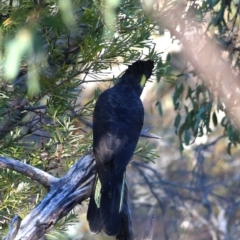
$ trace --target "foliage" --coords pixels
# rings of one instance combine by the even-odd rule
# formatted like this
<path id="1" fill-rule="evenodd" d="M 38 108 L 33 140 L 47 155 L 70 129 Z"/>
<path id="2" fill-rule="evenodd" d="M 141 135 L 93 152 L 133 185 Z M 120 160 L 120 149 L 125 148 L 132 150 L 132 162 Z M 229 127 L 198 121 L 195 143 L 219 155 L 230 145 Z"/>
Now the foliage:
<path id="1" fill-rule="evenodd" d="M 63 218 L 57 223 L 55 227 L 57 229 L 52 230 L 50 233 L 45 235 L 46 236 L 48 240 L 64 240 L 68 238 L 68 234 L 66 232 L 68 228 L 68 226 L 70 226 L 74 224 L 78 221 L 77 216 L 74 212 L 72 212 L 67 215 L 67 216 Z"/>
<path id="2" fill-rule="evenodd" d="M 167 227 L 158 236 L 164 232 L 166 239 L 179 239 L 185 234 L 194 235 L 199 229 L 206 232 L 204 227 L 209 228 L 208 239 L 220 236 L 235 238 L 233 232 L 237 232 L 233 222 L 237 219 L 238 193 L 237 175 L 234 179 L 226 179 L 226 169 L 232 168 L 230 163 L 218 158 L 213 156 L 207 158 L 211 147 L 216 145 L 223 135 L 228 139 L 227 152 L 231 153 L 239 142 L 238 105 L 238 95 L 233 80 L 239 78 L 239 2 L 230 0 L 174 1 L 142 1 L 145 12 L 138 0 L 106 1 L 96 0 L 70 1 L 58 0 L 27 1 L 3 1 L 0 11 L 0 55 L 1 59 L 0 104 L 0 155 L 8 156 L 25 162 L 55 175 L 63 175 L 79 157 L 89 151 L 92 143 L 91 126 L 91 118 L 95 101 L 102 89 L 91 91 L 90 82 L 107 83 L 104 87 L 114 84 L 118 76 L 113 76 L 112 71 L 122 63 L 128 64 L 141 58 L 154 60 L 157 89 L 167 84 L 171 90 L 174 115 L 172 124 L 180 143 L 179 148 L 182 153 L 186 146 L 196 147 L 189 161 L 172 161 L 176 153 L 163 149 L 158 153 L 152 141 L 139 144 L 134 157 L 149 163 L 147 166 L 141 163 L 132 164 L 142 177 L 134 186 L 137 198 L 141 202 L 144 195 L 144 183 L 149 189 L 141 206 L 157 207 L 157 213 L 161 212 L 161 219 L 167 218 Z M 2 168 L 0 172 L 0 211 L 1 235 L 7 230 L 7 225 L 11 218 L 16 213 L 23 217 L 39 202 L 46 193 L 45 189 L 20 174 Z M 176 54 L 168 53 L 164 59 L 152 40 L 152 36 L 163 34 L 166 28 L 171 34 L 170 41 L 175 42 L 177 37 L 185 52 L 187 59 L 181 57 L 184 67 L 180 69 L 173 65 Z M 76 221 L 75 216 L 72 212 L 47 236 L 50 240 L 65 237 L 66 226 Z M 159 114 L 156 125 L 161 125 L 162 118 L 167 117 L 165 104 L 159 94 L 153 104 Z M 219 138 L 211 143 L 197 146 L 196 139 L 217 134 Z M 219 59 L 230 68 L 230 74 L 226 74 L 220 67 L 216 67 Z M 192 34 L 199 49 L 192 48 L 185 37 Z M 157 169 L 150 164 L 159 156 L 165 163 Z M 204 49 L 208 52 L 206 64 L 199 60 Z M 226 232 L 216 224 L 219 219 L 225 223 L 229 232 Z M 181 227 L 185 219 L 197 230 Z M 218 54 L 208 47 L 208 42 L 217 47 Z M 222 210 L 227 217 L 219 216 Z M 170 233 L 172 227 L 177 234 Z M 219 169 L 216 162 L 221 162 Z M 141 214 L 146 214 L 142 208 Z M 170 221 L 174 217 L 174 224 Z"/>
<path id="3" fill-rule="evenodd" d="M 49 172 L 54 175 L 63 175 L 70 167 L 74 161 L 91 149 L 92 140 L 91 129 L 87 128 L 90 122 L 95 101 L 99 94 L 99 90 L 89 99 L 85 98 L 89 82 L 100 82 L 106 80 L 105 73 L 121 62 L 128 64 L 140 58 L 150 58 L 157 62 L 160 57 L 156 52 L 150 37 L 153 28 L 152 21 L 144 12 L 137 0 L 131 1 L 123 1 L 117 6 L 112 8 L 116 15 L 116 25 L 113 32 L 104 21 L 105 17 L 104 13 L 109 7 L 99 0 L 85 1 L 38 1 L 29 1 L 5 1 L 2 5 L 0 12 L 1 58 L 2 58 L 0 90 L 0 124 L 1 128 L 0 137 L 0 155 L 8 156 L 22 161 Z M 1 170 L 0 183 L 0 220 L 4 229 L 13 215 L 17 213 L 22 217 L 37 204 L 46 193 L 46 191 L 20 174 L 6 170 Z M 52 232 L 51 239 L 55 236 L 59 237 L 59 232 Z M 56 226 L 59 230 L 64 231 L 62 227 Z M 65 227 L 69 219 L 65 219 Z M 144 154 L 143 148 L 140 154 Z M 144 54 L 142 48 L 146 49 Z"/>
<path id="4" fill-rule="evenodd" d="M 236 88 L 239 75 L 239 36 L 238 32 L 239 26 L 239 5 L 238 1 L 207 1 L 162 1 L 162 8 L 156 10 L 156 17 L 159 21 L 160 27 L 168 28 L 172 35 L 172 42 L 177 37 L 182 44 L 184 48 L 189 47 L 188 61 L 184 60 L 183 68 L 177 69 L 173 66 L 164 67 L 165 71 L 168 69 L 168 74 L 162 75 L 165 79 L 174 83 L 174 88 L 173 99 L 174 109 L 177 113 L 175 118 L 174 125 L 175 129 L 180 141 L 180 151 L 184 150 L 183 145 L 190 145 L 194 143 L 197 138 L 210 133 L 219 125 L 222 129 L 224 134 L 229 139 L 228 151 L 229 155 L 232 147 L 236 146 L 240 142 L 238 121 L 234 113 L 237 109 L 238 103 L 237 94 L 235 95 Z M 182 40 L 186 36 L 192 37 L 194 44 L 199 40 L 199 46 L 192 47 L 191 40 L 186 39 Z M 224 65 L 231 68 L 227 71 L 221 68 L 224 64 L 220 65 L 218 61 L 226 62 Z M 180 27 L 179 36 L 174 36 L 176 31 L 172 29 Z M 171 61 L 171 55 L 167 54 L 167 61 Z M 223 111 L 227 115 L 223 118 L 220 116 Z M 162 65 L 160 60 L 157 65 Z M 198 59 L 197 65 L 194 59 Z M 204 68 L 210 68 L 205 71 Z M 160 116 L 162 114 L 160 108 Z"/>

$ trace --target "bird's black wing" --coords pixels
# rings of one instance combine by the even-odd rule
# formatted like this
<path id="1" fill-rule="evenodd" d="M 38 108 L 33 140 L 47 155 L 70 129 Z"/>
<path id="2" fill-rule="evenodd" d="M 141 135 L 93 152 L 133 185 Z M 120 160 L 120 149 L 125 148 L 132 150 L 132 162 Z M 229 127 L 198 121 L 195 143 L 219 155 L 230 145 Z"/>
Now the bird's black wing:
<path id="1" fill-rule="evenodd" d="M 133 154 L 138 141 L 143 123 L 144 112 L 142 103 L 139 97 L 134 95 L 134 93 L 123 91 L 126 89 L 116 88 L 113 87 L 104 92 L 99 98 L 96 104 L 93 119 L 93 147 L 95 159 L 99 170 L 99 175 L 102 185 L 103 185 L 110 180 L 105 180 L 106 176 L 110 176 L 113 174 L 116 176 L 124 171 Z M 105 173 L 110 170 L 109 174 Z"/>

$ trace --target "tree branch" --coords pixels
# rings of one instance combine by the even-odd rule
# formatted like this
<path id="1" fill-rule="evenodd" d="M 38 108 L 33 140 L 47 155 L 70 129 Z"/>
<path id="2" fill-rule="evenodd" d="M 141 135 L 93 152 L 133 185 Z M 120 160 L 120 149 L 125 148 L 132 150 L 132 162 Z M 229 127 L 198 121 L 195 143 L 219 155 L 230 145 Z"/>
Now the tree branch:
<path id="1" fill-rule="evenodd" d="M 8 168 L 23 174 L 49 188 L 49 192 L 47 194 L 42 200 L 23 220 L 18 222 L 19 226 L 13 228 L 11 223 L 8 234 L 3 240 L 18 240 L 22 239 L 27 240 L 38 240 L 56 224 L 60 219 L 68 214 L 72 209 L 90 196 L 95 172 L 95 162 L 92 155 L 88 154 L 77 161 L 67 173 L 66 175 L 60 178 L 55 178 L 41 170 L 37 169 L 19 161 L 8 158 L 0 157 L 0 167 L 4 168 Z M 133 234 L 127 187 L 126 187 L 125 192 L 123 210 L 123 218 L 120 232 L 116 239 L 121 240 L 133 240 Z M 12 221 L 15 225 L 15 223 L 16 215 Z M 16 236 L 13 239 L 12 236 Z"/>
<path id="2" fill-rule="evenodd" d="M 1 157 L 0 155 L 0 168 L 5 168 L 13 170 L 26 176 L 30 178 L 31 179 L 36 181 L 42 185 L 47 188 L 49 188 L 55 184 L 58 180 L 58 179 L 43 171 L 32 166 L 27 164 L 20 161 L 5 157 Z"/>
<path id="3" fill-rule="evenodd" d="M 56 224 L 60 219 L 68 214 L 76 205 L 80 203 L 86 199 L 90 196 L 94 175 L 95 163 L 93 159 L 93 156 L 89 154 L 79 159 L 73 166 L 65 176 L 59 179 L 54 178 L 53 177 L 54 181 L 45 182 L 50 188 L 49 192 L 42 200 L 22 221 L 19 229 L 14 240 L 18 240 L 22 239 L 27 240 L 38 240 Z M 27 167 L 33 171 L 37 172 L 36 169 L 30 167 L 26 164 L 23 164 L 19 167 L 18 172 L 27 173 L 20 168 L 28 166 Z M 11 164 L 5 165 L 4 167 L 8 166 L 12 169 L 17 170 L 10 165 L 16 163 L 20 166 L 18 161 L 14 161 L 12 160 Z M 6 238 L 7 240 L 10 234 L 10 231 Z M 1 161 L 5 160 L 5 158 L 1 158 Z M 51 183 L 55 182 L 55 184 Z"/>
<path id="4" fill-rule="evenodd" d="M 8 236 L 3 238 L 3 240 L 14 240 L 19 229 L 21 221 L 21 218 L 17 215 L 15 215 L 13 219 L 11 221 L 9 225 L 9 231 Z"/>
<path id="5" fill-rule="evenodd" d="M 160 139 L 163 137 L 153 134 L 147 132 L 149 131 L 155 126 L 151 126 L 141 131 L 140 136 L 141 137 L 152 138 L 156 139 Z"/>

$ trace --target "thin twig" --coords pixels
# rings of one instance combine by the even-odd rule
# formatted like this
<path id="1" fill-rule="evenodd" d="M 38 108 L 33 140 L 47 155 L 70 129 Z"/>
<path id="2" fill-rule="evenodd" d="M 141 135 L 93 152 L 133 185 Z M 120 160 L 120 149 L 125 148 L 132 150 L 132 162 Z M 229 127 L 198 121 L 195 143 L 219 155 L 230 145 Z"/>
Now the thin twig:
<path id="1" fill-rule="evenodd" d="M 141 131 L 140 136 L 141 137 L 152 138 L 156 139 L 160 139 L 163 138 L 159 136 L 154 134 L 146 133 L 154 127 L 155 126 L 151 126 Z"/>

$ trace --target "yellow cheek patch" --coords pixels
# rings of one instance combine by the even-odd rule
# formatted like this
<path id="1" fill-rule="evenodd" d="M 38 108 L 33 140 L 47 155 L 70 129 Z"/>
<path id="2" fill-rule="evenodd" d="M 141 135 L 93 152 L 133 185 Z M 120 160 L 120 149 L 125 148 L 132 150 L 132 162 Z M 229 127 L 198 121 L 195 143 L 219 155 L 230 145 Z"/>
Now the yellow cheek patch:
<path id="1" fill-rule="evenodd" d="M 141 79 L 141 80 L 140 84 L 142 88 L 143 88 L 146 82 L 146 80 L 147 80 L 145 75 L 143 75 Z"/>

